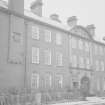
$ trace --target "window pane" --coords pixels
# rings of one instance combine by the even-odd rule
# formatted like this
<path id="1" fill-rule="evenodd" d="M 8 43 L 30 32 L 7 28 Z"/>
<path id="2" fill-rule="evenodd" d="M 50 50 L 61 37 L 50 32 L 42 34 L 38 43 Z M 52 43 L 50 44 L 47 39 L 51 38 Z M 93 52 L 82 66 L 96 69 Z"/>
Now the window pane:
<path id="1" fill-rule="evenodd" d="M 87 42 L 85 42 L 85 51 L 89 52 L 89 43 Z"/>
<path id="2" fill-rule="evenodd" d="M 50 88 L 52 85 L 52 76 L 50 74 L 46 74 L 45 77 L 45 86 L 46 88 Z"/>
<path id="3" fill-rule="evenodd" d="M 79 49 L 83 49 L 83 42 L 80 38 L 79 43 Z"/>
<path id="4" fill-rule="evenodd" d="M 57 45 L 61 45 L 62 43 L 62 39 L 61 34 L 57 33 L 56 36 L 56 43 Z"/>
<path id="5" fill-rule="evenodd" d="M 37 63 L 38 65 L 39 61 L 39 48 L 33 47 L 32 48 L 32 63 Z"/>
<path id="6" fill-rule="evenodd" d="M 103 89 L 105 92 L 105 77 L 103 80 Z"/>
<path id="7" fill-rule="evenodd" d="M 104 71 L 104 61 L 101 61 L 100 67 L 101 65 L 101 71 Z"/>
<path id="8" fill-rule="evenodd" d="M 86 68 L 89 69 L 90 69 L 90 62 L 89 58 L 86 58 Z"/>
<path id="9" fill-rule="evenodd" d="M 95 54 L 98 54 L 98 45 L 93 46 L 95 47 Z"/>
<path id="10" fill-rule="evenodd" d="M 101 45 L 99 48 L 99 54 L 102 55 L 103 55 L 104 51 L 103 47 Z"/>
<path id="11" fill-rule="evenodd" d="M 32 26 L 32 38 L 35 39 L 39 40 L 39 28 L 35 26 Z"/>
<path id="12" fill-rule="evenodd" d="M 45 64 L 47 65 L 51 65 L 51 51 L 49 50 L 45 50 L 44 54 L 45 52 Z"/>
<path id="13" fill-rule="evenodd" d="M 79 57 L 79 65 L 82 69 L 84 66 L 84 58 L 83 57 Z"/>
<path id="14" fill-rule="evenodd" d="M 63 86 L 63 76 L 61 75 L 56 75 L 56 84 L 57 88 L 62 88 Z"/>
<path id="15" fill-rule="evenodd" d="M 33 89 L 38 88 L 39 88 L 39 74 L 33 73 L 31 79 L 31 88 L 35 88 Z"/>
<path id="16" fill-rule="evenodd" d="M 77 48 L 77 40 L 74 38 L 72 38 L 72 48 Z"/>
<path id="17" fill-rule="evenodd" d="M 97 81 L 97 90 L 100 91 L 100 82 L 98 78 Z"/>
<path id="18" fill-rule="evenodd" d="M 47 30 L 45 30 L 45 41 L 47 42 L 51 42 L 51 32 Z"/>
<path id="19" fill-rule="evenodd" d="M 99 61 L 97 59 L 96 62 L 96 66 L 95 64 L 96 68 L 96 71 L 99 71 L 99 67 L 100 69 L 99 65 Z"/>
<path id="20" fill-rule="evenodd" d="M 58 66 L 62 66 L 63 65 L 62 62 L 63 64 L 62 59 L 63 55 L 61 53 L 57 52 L 56 55 L 56 61 Z"/>
<path id="21" fill-rule="evenodd" d="M 73 67 L 77 67 L 77 57 L 78 56 L 74 55 L 72 57 L 72 65 Z"/>

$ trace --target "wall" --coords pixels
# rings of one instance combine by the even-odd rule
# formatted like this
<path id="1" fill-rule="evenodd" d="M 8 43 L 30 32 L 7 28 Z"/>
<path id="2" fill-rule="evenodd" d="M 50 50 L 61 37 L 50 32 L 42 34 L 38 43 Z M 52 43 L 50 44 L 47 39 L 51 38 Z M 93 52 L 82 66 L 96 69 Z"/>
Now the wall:
<path id="1" fill-rule="evenodd" d="M 11 28 L 14 28 L 14 30 L 18 30 L 19 33 L 21 30 L 23 37 L 24 35 L 24 27 L 23 20 L 19 19 L 19 21 L 17 17 L 16 16 L 17 20 L 15 21 L 16 20 L 11 20 L 11 19 L 10 15 L 6 14 L 2 12 L 0 12 L 0 88 L 9 88 L 13 87 L 20 88 L 24 87 L 24 61 L 23 64 L 20 64 L 16 58 L 17 57 L 18 59 L 18 54 L 20 53 L 20 47 L 13 42 L 13 38 Z M 16 24 L 12 27 L 12 23 Z M 23 47 L 21 49 L 24 49 L 24 45 Z M 24 43 L 24 39 L 23 42 L 21 43 Z"/>
<path id="2" fill-rule="evenodd" d="M 43 79 L 45 78 L 46 74 L 50 73 L 51 74 L 53 78 L 52 83 L 53 84 L 51 88 L 54 89 L 55 89 L 54 84 L 55 84 L 54 82 L 56 73 L 57 74 L 62 74 L 64 77 L 64 82 L 63 80 L 64 86 L 65 88 L 67 84 L 68 86 L 68 80 L 69 76 L 68 69 L 68 58 L 69 60 L 68 53 L 68 35 L 65 35 L 67 34 L 63 32 L 53 28 L 51 28 L 47 26 L 40 24 L 31 22 L 27 22 L 27 59 L 26 63 L 27 67 L 26 65 L 27 71 L 27 84 L 30 89 L 31 83 L 31 76 L 33 72 L 39 73 L 41 75 L 40 78 L 41 76 L 40 87 L 41 89 L 44 88 L 44 83 Z M 40 63 L 38 64 L 32 64 L 32 46 L 35 46 L 40 48 Z M 48 48 L 50 48 L 52 53 L 52 64 L 50 65 L 45 65 L 44 62 L 44 50 Z M 40 38 L 41 39 L 37 40 L 32 39 L 31 29 L 32 25 L 35 25 L 39 27 L 40 29 Z M 63 66 L 59 67 L 60 66 L 56 66 L 56 62 L 55 61 L 56 57 L 55 52 L 56 54 L 56 51 L 62 52 L 63 54 Z M 50 30 L 52 33 L 52 42 L 50 43 L 46 43 L 44 40 L 44 31 L 45 29 Z M 55 39 L 56 32 L 60 32 L 62 35 L 63 42 L 62 45 L 58 46 L 60 45 L 57 46 L 55 43 L 56 40 Z"/>

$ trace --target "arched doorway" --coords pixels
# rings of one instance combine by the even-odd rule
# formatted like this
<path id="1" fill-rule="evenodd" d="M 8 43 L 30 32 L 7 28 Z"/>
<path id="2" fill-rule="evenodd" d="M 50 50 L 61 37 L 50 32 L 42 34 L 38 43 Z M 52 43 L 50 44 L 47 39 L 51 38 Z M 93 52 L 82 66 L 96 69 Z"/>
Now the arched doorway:
<path id="1" fill-rule="evenodd" d="M 90 91 L 90 81 L 89 77 L 85 76 L 84 76 L 81 78 L 80 85 L 81 94 L 86 97 L 87 96 L 89 95 Z"/>

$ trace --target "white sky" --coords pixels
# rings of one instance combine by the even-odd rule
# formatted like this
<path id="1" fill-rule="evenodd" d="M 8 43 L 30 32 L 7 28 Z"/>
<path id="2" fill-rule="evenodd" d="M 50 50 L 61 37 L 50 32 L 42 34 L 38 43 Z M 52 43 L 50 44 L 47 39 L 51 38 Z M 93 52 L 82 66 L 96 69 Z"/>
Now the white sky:
<path id="1" fill-rule="evenodd" d="M 78 20 L 78 24 L 81 25 L 85 26 L 90 24 L 94 24 L 96 27 L 96 38 L 97 40 L 101 40 L 104 35 L 105 37 L 105 0 L 43 0 L 43 16 L 45 17 L 49 17 L 49 15 L 53 13 L 57 13 L 60 17 L 60 18 L 63 23 L 66 22 L 67 18 L 71 16 L 77 16 Z M 25 0 L 25 8 L 29 8 L 30 3 L 35 0 Z"/>

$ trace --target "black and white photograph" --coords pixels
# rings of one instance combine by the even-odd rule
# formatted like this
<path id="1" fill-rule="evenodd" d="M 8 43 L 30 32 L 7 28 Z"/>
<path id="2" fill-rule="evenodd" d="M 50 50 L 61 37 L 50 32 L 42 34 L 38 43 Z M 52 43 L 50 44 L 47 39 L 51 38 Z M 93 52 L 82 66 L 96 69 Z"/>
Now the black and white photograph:
<path id="1" fill-rule="evenodd" d="M 105 0 L 0 0 L 0 105 L 105 105 Z"/>

